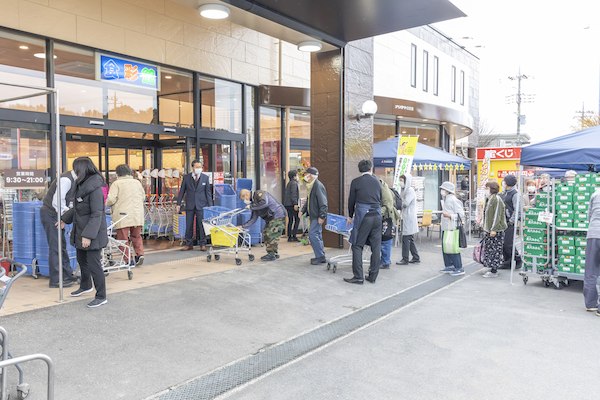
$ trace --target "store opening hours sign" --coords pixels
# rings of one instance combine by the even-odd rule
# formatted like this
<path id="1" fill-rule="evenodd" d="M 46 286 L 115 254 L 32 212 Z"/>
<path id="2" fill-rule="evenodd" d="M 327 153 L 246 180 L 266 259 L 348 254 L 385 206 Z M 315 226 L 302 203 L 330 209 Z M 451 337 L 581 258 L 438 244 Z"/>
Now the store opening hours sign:
<path id="1" fill-rule="evenodd" d="M 505 147 L 501 148 L 477 148 L 477 160 L 483 160 L 487 158 L 491 160 L 509 160 L 520 159 L 521 155 L 521 147 Z"/>
<path id="2" fill-rule="evenodd" d="M 34 170 L 14 169 L 2 170 L 4 177 L 6 188 L 21 189 L 37 189 L 46 187 L 46 181 L 45 170 Z"/>

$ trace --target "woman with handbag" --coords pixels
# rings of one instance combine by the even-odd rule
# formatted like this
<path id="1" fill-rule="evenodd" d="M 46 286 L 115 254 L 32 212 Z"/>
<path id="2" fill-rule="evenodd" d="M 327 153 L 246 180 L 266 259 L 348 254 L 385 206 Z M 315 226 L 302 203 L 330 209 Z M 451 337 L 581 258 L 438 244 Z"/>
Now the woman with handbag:
<path id="1" fill-rule="evenodd" d="M 447 181 L 440 186 L 440 192 L 443 200 L 441 228 L 443 233 L 443 242 L 442 249 L 444 264 L 445 268 L 439 272 L 451 274 L 453 276 L 459 276 L 465 274 L 462 264 L 459 242 L 460 233 L 459 228 L 460 221 L 464 220 L 465 216 L 463 205 L 458 199 L 455 194 L 455 185 Z"/>
<path id="2" fill-rule="evenodd" d="M 499 186 L 496 181 L 486 182 L 486 195 L 487 199 L 484 211 L 483 231 L 484 229 L 483 249 L 483 266 L 491 269 L 482 276 L 485 278 L 494 278 L 498 276 L 498 268 L 502 266 L 503 262 L 504 231 L 508 228 L 506 217 L 504 201 L 498 196 Z"/>

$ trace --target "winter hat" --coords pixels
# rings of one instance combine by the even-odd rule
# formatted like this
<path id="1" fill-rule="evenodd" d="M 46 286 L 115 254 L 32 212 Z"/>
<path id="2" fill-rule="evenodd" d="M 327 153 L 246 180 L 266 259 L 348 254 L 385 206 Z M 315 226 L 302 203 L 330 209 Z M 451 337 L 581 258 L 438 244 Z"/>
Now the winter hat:
<path id="1" fill-rule="evenodd" d="M 448 181 L 445 181 L 440 187 L 440 188 L 445 190 L 450 193 L 455 193 L 455 185 L 452 183 Z"/>
<path id="2" fill-rule="evenodd" d="M 320 175 L 319 174 L 318 169 L 317 169 L 314 167 L 309 167 L 308 169 L 307 167 L 306 173 L 316 176 Z"/>

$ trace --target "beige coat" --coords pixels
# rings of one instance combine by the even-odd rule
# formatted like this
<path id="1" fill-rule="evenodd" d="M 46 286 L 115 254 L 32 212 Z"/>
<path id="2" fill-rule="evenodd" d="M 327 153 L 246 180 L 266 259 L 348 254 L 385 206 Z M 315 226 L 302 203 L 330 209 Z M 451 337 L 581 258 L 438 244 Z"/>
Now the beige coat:
<path id="1" fill-rule="evenodd" d="M 112 220 L 116 221 L 124 217 L 121 213 L 126 213 L 127 215 L 122 221 L 116 224 L 115 228 L 118 229 L 127 227 L 144 226 L 144 211 L 145 193 L 141 182 L 131 176 L 124 176 L 118 178 L 110 187 L 106 205 L 112 208 Z"/>

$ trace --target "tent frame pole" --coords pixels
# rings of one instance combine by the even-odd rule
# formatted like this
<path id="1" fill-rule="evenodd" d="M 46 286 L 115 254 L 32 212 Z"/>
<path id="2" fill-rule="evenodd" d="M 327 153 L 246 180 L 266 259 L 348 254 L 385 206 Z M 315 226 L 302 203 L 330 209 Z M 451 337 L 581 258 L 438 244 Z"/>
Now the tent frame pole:
<path id="1" fill-rule="evenodd" d="M 513 281 L 516 264 L 515 256 L 516 252 L 516 242 L 520 218 L 522 214 L 522 209 L 523 205 L 521 200 L 523 196 L 523 167 L 524 166 L 520 165 L 519 170 L 518 185 L 519 183 L 518 192 L 517 203 L 516 208 L 514 212 L 516 212 L 513 236 L 513 240 L 511 256 L 511 263 L 510 284 L 513 285 L 514 283 Z"/>

